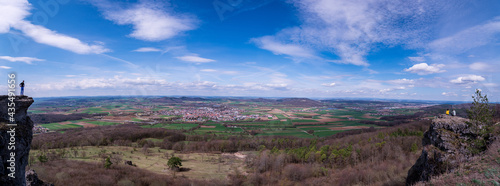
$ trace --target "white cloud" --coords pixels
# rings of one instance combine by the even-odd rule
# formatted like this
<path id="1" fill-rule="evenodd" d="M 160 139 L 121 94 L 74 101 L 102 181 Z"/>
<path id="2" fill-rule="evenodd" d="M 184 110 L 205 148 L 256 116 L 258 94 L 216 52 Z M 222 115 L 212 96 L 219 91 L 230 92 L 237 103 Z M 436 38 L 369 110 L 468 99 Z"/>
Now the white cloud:
<path id="1" fill-rule="evenodd" d="M 0 56 L 0 59 L 6 60 L 12 62 L 23 62 L 28 64 L 32 64 L 32 62 L 37 61 L 44 61 L 46 60 L 30 57 L 18 57 L 4 56 Z"/>
<path id="2" fill-rule="evenodd" d="M 335 83 L 325 83 L 321 85 L 329 87 L 333 87 L 337 84 Z"/>
<path id="3" fill-rule="evenodd" d="M 199 57 L 199 56 L 195 54 L 196 55 L 189 55 L 177 57 L 176 58 L 181 60 L 183 61 L 197 63 L 204 63 L 213 62 L 216 60 L 205 58 Z"/>
<path id="4" fill-rule="evenodd" d="M 7 0 L 5 1 L 0 1 L 0 33 L 5 33 L 9 32 L 10 28 L 17 23 L 22 20 L 30 14 L 29 11 L 31 8 L 29 2 L 26 0 Z"/>
<path id="5" fill-rule="evenodd" d="M 258 47 L 267 50 L 271 51 L 273 54 L 278 55 L 286 55 L 294 57 L 310 58 L 314 58 L 315 56 L 313 51 L 309 49 L 303 47 L 299 45 L 293 44 L 284 44 L 275 40 L 272 36 L 263 36 L 265 37 L 255 38 L 251 39 L 251 42 L 255 43 Z"/>
<path id="6" fill-rule="evenodd" d="M 19 30 L 24 34 L 39 43 L 48 45 L 81 54 L 100 53 L 108 52 L 110 50 L 103 47 L 100 43 L 92 45 L 83 42 L 75 38 L 62 34 L 56 32 L 39 25 L 35 25 L 25 20 L 24 19 L 30 15 L 31 4 L 25 0 L 16 0 L 12 1 L 0 1 L 0 33 L 6 33 L 12 28 Z"/>
<path id="7" fill-rule="evenodd" d="M 159 41 L 171 38 L 180 34 L 183 32 L 195 29 L 197 20 L 185 15 L 175 15 L 172 11 L 161 7 L 166 5 L 156 2 L 142 2 L 127 8 L 121 8 L 115 4 L 111 5 L 100 2 L 94 2 L 94 4 L 100 8 L 106 19 L 113 21 L 117 24 L 122 25 L 132 25 L 133 29 L 132 33 L 128 36 L 147 41 Z"/>
<path id="8" fill-rule="evenodd" d="M 411 67 L 407 69 L 405 69 L 405 71 L 413 73 L 416 73 L 420 75 L 426 75 L 436 73 L 441 73 L 446 71 L 441 69 L 442 68 L 445 66 L 442 64 L 431 64 L 430 66 L 426 63 L 418 63 L 420 64 L 416 64 Z"/>
<path id="9" fill-rule="evenodd" d="M 474 63 L 470 65 L 469 66 L 470 69 L 480 71 L 485 71 L 490 70 L 490 65 L 489 65 L 486 63 L 481 62 L 478 62 Z"/>
<path id="10" fill-rule="evenodd" d="M 484 81 L 485 79 L 484 77 L 476 75 L 469 75 L 467 76 L 459 77 L 456 79 L 451 80 L 450 82 L 452 83 L 459 84 L 474 83 L 480 81 Z"/>
<path id="11" fill-rule="evenodd" d="M 5 66 L 0 66 L 0 69 L 11 69 L 11 67 Z"/>
<path id="12" fill-rule="evenodd" d="M 157 48 L 149 47 L 141 47 L 143 48 L 139 48 L 135 50 L 133 51 L 135 52 L 161 52 L 162 50 Z"/>

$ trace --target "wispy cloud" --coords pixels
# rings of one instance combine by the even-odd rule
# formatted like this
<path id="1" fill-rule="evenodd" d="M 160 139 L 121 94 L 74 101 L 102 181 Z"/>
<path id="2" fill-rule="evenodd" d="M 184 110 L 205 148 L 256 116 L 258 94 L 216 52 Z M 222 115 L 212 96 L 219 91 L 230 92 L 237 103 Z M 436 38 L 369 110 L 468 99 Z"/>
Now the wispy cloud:
<path id="1" fill-rule="evenodd" d="M 251 42 L 255 43 L 258 47 L 267 50 L 271 51 L 273 54 L 278 55 L 286 55 L 294 57 L 311 58 L 316 57 L 313 51 L 309 49 L 296 44 L 285 44 L 275 40 L 275 38 L 271 36 L 263 36 L 265 37 L 255 38 L 251 39 Z"/>
<path id="2" fill-rule="evenodd" d="M 426 61 L 424 57 L 408 57 L 411 61 L 418 62 L 422 62 Z"/>
<path id="3" fill-rule="evenodd" d="M 18 57 L 4 56 L 0 56 L 0 59 L 6 60 L 12 62 L 23 62 L 28 64 L 32 64 L 32 62 L 37 61 L 44 61 L 46 60 L 30 57 Z"/>
<path id="4" fill-rule="evenodd" d="M 453 54 L 459 54 L 467 51 L 473 48 L 475 48 L 490 44 L 494 44 L 495 37 L 500 31 L 500 17 L 496 17 L 488 22 L 468 28 L 450 36 L 435 40 L 429 44 L 430 48 L 435 51 L 444 53 Z"/>
<path id="5" fill-rule="evenodd" d="M 280 46 L 268 41 L 281 41 L 280 43 L 300 43 L 300 46 L 313 46 L 312 52 L 298 53 L 302 56 L 307 56 L 315 52 L 331 52 L 340 57 L 340 60 L 332 60 L 332 62 L 362 66 L 369 66 L 369 62 L 366 59 L 366 55 L 377 48 L 380 43 L 387 45 L 403 45 L 411 47 L 420 46 L 428 40 L 427 36 L 430 28 L 422 25 L 427 25 L 435 21 L 435 16 L 438 11 L 448 3 L 444 2 L 418 1 L 409 2 L 404 0 L 388 1 L 381 0 L 371 1 L 365 1 L 357 0 L 353 1 L 333 0 L 293 0 L 292 2 L 299 10 L 303 22 L 299 27 L 285 28 L 273 36 L 264 36 L 271 46 Z M 274 47 L 270 47 L 257 42 L 256 44 L 261 48 L 272 51 L 276 54 L 289 54 L 281 49 Z"/>
<path id="6" fill-rule="evenodd" d="M 0 66 L 0 69 L 11 69 L 11 67 L 5 66 Z"/>
<path id="7" fill-rule="evenodd" d="M 418 63 L 420 64 L 416 64 L 411 67 L 407 69 L 405 69 L 405 71 L 413 73 L 416 73 L 420 75 L 426 75 L 430 74 L 439 73 L 445 72 L 445 70 L 440 69 L 444 67 L 444 65 L 442 64 L 433 64 L 429 65 L 426 63 Z"/>
<path id="8" fill-rule="evenodd" d="M 187 62 L 198 63 L 204 63 L 213 62 L 216 60 L 205 58 L 199 57 L 198 55 L 194 54 L 192 55 L 188 55 L 177 57 L 176 58 L 183 61 Z"/>
<path id="9" fill-rule="evenodd" d="M 93 1 L 93 4 L 99 7 L 106 19 L 110 20 L 120 25 L 132 25 L 133 29 L 132 33 L 128 36 L 138 39 L 148 41 L 159 41 L 171 38 L 180 34 L 183 32 L 195 29 L 196 27 L 197 20 L 191 16 L 187 15 L 176 14 L 165 4 L 155 1 L 148 2 L 144 1 L 127 7 L 121 7 L 116 3 L 112 3 L 105 1 Z"/>
<path id="10" fill-rule="evenodd" d="M 482 71 L 488 71 L 492 70 L 490 65 L 486 63 L 480 62 L 475 62 L 477 63 L 473 63 L 469 65 L 469 67 L 471 70 Z"/>

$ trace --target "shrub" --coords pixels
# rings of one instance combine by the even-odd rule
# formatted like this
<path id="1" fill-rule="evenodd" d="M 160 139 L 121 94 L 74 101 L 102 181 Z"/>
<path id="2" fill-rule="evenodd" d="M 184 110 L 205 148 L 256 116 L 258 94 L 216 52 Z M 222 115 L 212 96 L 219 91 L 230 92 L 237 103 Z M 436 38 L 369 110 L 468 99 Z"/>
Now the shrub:
<path id="1" fill-rule="evenodd" d="M 169 159 L 167 164 L 170 169 L 179 169 L 180 166 L 182 166 L 182 160 L 178 157 L 172 156 L 174 157 L 172 157 Z"/>

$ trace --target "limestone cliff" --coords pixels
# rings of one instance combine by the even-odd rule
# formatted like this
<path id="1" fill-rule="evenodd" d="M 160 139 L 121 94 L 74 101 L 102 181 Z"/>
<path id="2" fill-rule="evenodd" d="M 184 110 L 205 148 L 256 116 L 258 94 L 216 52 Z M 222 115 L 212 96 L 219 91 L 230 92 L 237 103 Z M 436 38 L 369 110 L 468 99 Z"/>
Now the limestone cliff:
<path id="1" fill-rule="evenodd" d="M 435 118 L 429 128 L 429 130 L 425 132 L 422 142 L 423 146 L 422 154 L 408 172 L 406 184 L 410 185 L 420 181 L 428 181 L 430 177 L 436 176 L 444 173 L 453 171 L 456 168 L 462 163 L 469 160 L 472 155 L 469 149 L 471 140 L 478 136 L 469 127 L 466 123 L 467 119 L 459 117 L 455 117 L 446 115 L 442 115 L 441 117 Z"/>
<path id="2" fill-rule="evenodd" d="M 15 107 L 14 118 L 17 126 L 12 127 L 7 125 L 11 116 L 8 113 L 9 104 L 8 96 L 2 95 L 4 96 L 0 96 L 0 161 L 2 162 L 0 165 L 0 185 L 26 185 L 25 174 L 25 167 L 27 166 L 28 162 L 30 147 L 32 141 L 33 135 L 32 131 L 33 123 L 27 114 L 28 107 L 34 102 L 31 97 L 23 96 L 16 96 L 14 100 Z"/>

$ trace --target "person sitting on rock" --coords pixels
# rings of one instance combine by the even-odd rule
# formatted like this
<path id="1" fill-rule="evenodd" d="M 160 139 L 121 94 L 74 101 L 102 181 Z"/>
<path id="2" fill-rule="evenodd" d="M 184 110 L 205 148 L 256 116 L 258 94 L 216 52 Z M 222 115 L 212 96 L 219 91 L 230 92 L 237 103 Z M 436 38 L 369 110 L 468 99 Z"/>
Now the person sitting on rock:
<path id="1" fill-rule="evenodd" d="M 19 85 L 21 89 L 21 93 L 20 94 L 22 97 L 24 94 L 24 89 L 25 83 L 24 85 L 24 80 L 19 84 L 21 85 Z"/>
<path id="2" fill-rule="evenodd" d="M 456 111 L 454 109 L 452 112 L 452 116 L 456 116 Z"/>
<path id="3" fill-rule="evenodd" d="M 446 115 L 449 115 L 450 113 L 449 109 L 446 110 Z"/>

